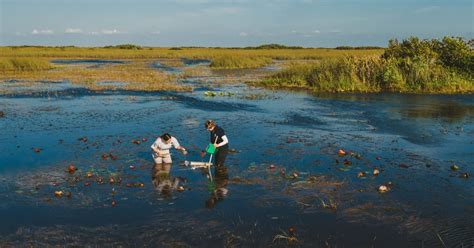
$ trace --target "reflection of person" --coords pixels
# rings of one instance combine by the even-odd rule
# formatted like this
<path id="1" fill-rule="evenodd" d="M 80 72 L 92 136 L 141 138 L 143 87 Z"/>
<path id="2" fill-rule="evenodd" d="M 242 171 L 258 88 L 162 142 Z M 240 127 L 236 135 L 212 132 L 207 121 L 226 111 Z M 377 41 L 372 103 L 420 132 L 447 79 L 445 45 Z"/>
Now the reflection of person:
<path id="1" fill-rule="evenodd" d="M 179 184 L 179 179 L 177 178 L 171 178 L 170 175 L 171 164 L 168 163 L 164 164 L 155 164 L 155 165 L 152 170 L 152 181 L 154 188 L 164 196 L 167 197 L 171 196 L 171 191 L 177 189 L 177 188 Z"/>
<path id="2" fill-rule="evenodd" d="M 225 166 L 218 166 L 220 167 L 215 167 L 215 188 L 211 194 L 210 198 L 205 202 L 206 209 L 207 208 L 214 208 L 217 202 L 223 200 L 227 194 L 228 193 L 228 189 L 227 188 L 229 176 L 228 175 L 227 167 Z"/>
<path id="3" fill-rule="evenodd" d="M 215 122 L 212 120 L 207 120 L 205 123 L 205 127 L 210 133 L 210 143 L 214 145 L 216 147 L 215 160 L 215 165 L 218 166 L 223 166 L 228 152 L 228 144 L 229 142 L 227 136 L 226 136 L 224 131 L 221 127 L 217 126 Z"/>
<path id="4" fill-rule="evenodd" d="M 176 138 L 167 133 L 164 133 L 164 134 L 157 138 L 157 140 L 152 144 L 151 148 L 153 153 L 152 154 L 155 164 L 168 163 L 172 163 L 171 155 L 169 150 L 172 146 L 176 149 L 180 150 L 185 154 L 187 153 L 186 152 L 185 148 L 181 146 Z"/>

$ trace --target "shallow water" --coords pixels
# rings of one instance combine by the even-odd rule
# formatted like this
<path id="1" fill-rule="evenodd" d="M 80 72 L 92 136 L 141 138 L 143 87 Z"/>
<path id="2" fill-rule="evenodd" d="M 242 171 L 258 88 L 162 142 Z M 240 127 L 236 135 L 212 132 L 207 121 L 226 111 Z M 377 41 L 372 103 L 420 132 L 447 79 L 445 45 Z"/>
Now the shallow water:
<path id="1" fill-rule="evenodd" d="M 195 86 L 195 91 L 183 93 L 167 92 L 155 93 L 135 91 L 97 91 L 60 86 L 41 90 L 22 90 L 0 97 L 1 124 L 0 145 L 0 245 L 36 245 L 174 246 L 237 247 L 247 246 L 356 247 L 382 246 L 387 247 L 469 247 L 474 245 L 474 178 L 461 178 L 464 172 L 472 175 L 474 168 L 474 97 L 467 95 L 438 96 L 389 94 L 313 95 L 304 92 L 270 91 L 239 84 L 218 86 L 190 81 L 186 83 Z M 209 181 L 206 171 L 196 170 L 181 165 L 185 160 L 204 161 L 199 153 L 208 143 L 208 134 L 202 123 L 209 118 L 215 119 L 227 132 L 233 152 L 228 155 L 225 168 L 211 171 L 215 180 Z M 169 170 L 154 168 L 149 147 L 162 132 L 171 132 L 190 152 L 186 157 L 173 150 L 173 164 Z M 288 235 L 288 227 L 295 227 L 296 241 L 288 241 L 277 234 Z M 204 92 L 208 91 L 233 92 L 231 96 L 206 97 Z M 381 195 L 377 190 L 381 184 L 389 185 L 390 191 Z M 341 148 L 354 153 L 340 158 L 337 154 Z M 54 191 L 71 192 L 71 196 L 55 197 Z M 66 172 L 71 163 L 79 169 L 73 175 Z M 374 167 L 382 172 L 376 177 L 372 175 Z M 455 171 L 449 169 L 454 163 L 461 169 Z M 367 176 L 359 178 L 358 172 L 365 172 Z M 181 186 L 186 190 L 179 192 L 177 186 Z"/>

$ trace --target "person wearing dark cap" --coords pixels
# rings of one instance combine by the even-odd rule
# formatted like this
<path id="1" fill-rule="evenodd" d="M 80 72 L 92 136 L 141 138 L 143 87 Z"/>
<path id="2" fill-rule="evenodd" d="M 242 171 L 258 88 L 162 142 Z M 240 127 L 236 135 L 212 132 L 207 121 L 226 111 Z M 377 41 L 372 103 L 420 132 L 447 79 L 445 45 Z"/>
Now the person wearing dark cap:
<path id="1" fill-rule="evenodd" d="M 228 144 L 229 142 L 227 137 L 223 129 L 219 126 L 212 120 L 207 120 L 205 123 L 205 127 L 210 133 L 210 143 L 214 145 L 216 149 L 215 156 L 215 165 L 218 166 L 223 166 L 228 152 Z"/>
<path id="2" fill-rule="evenodd" d="M 168 163 L 172 163 L 171 155 L 169 150 L 173 147 L 178 150 L 180 150 L 185 156 L 187 152 L 184 147 L 181 146 L 176 138 L 172 136 L 168 133 L 164 133 L 164 134 L 157 138 L 157 140 L 153 143 L 151 147 L 152 151 L 152 156 L 155 163 L 156 164 Z"/>

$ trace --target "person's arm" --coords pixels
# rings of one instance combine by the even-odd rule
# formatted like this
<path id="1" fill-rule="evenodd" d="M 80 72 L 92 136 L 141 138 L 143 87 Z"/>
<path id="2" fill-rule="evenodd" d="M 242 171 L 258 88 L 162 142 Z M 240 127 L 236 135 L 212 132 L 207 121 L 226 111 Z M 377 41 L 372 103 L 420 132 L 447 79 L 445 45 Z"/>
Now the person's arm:
<path id="1" fill-rule="evenodd" d="M 228 144 L 228 139 L 226 135 L 224 135 L 221 137 L 223 141 L 222 142 L 215 145 L 215 147 L 220 147 L 225 145 Z"/>
<path id="2" fill-rule="evenodd" d="M 173 145 L 175 148 L 175 149 L 183 151 L 185 151 L 185 148 L 181 146 L 176 138 L 172 137 L 172 140 L 171 141 Z"/>

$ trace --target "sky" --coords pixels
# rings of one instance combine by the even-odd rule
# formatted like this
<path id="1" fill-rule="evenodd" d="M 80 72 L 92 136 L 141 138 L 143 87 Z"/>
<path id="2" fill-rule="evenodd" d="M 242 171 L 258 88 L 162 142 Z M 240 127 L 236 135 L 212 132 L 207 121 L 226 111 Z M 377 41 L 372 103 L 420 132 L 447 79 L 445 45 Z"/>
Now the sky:
<path id="1" fill-rule="evenodd" d="M 227 47 L 250 46 L 273 43 L 309 47 L 364 46 L 386 46 L 389 38 L 403 39 L 413 35 L 422 38 L 441 38 L 445 36 L 460 36 L 470 40 L 474 35 L 473 26 L 474 0 L 252 0 L 73 0 L 0 0 L 0 45 L 103 46 L 129 43 L 144 46 L 162 47 L 185 46 Z"/>

